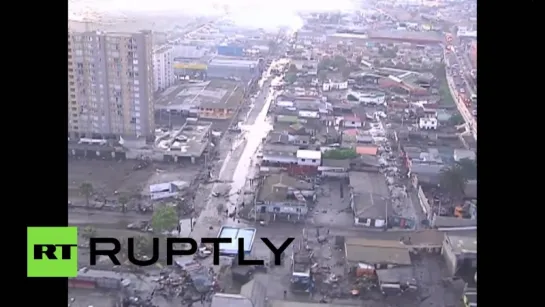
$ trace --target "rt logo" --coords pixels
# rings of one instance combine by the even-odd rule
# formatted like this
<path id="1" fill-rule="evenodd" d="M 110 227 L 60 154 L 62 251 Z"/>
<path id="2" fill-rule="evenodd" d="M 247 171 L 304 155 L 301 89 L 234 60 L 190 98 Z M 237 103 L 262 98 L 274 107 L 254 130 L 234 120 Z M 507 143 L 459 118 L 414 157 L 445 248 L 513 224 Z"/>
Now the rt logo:
<path id="1" fill-rule="evenodd" d="M 77 244 L 78 238 L 77 231 L 77 227 L 27 227 L 27 277 L 76 277 L 78 272 L 78 261 Z"/>

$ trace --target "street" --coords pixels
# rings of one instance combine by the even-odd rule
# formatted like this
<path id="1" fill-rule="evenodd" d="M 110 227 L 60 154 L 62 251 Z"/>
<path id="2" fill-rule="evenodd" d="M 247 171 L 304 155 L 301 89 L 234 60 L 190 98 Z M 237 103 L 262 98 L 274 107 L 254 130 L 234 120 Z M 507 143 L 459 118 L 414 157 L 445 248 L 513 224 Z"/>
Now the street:
<path id="1" fill-rule="evenodd" d="M 210 188 L 202 185 L 198 188 L 205 191 L 198 191 L 197 194 L 204 198 L 205 205 L 202 207 L 193 229 L 191 235 L 196 241 L 203 237 L 216 237 L 220 227 L 224 225 L 233 225 L 242 226 L 234 219 L 228 218 L 224 211 L 233 212 L 240 201 L 241 196 L 238 192 L 242 190 L 251 171 L 253 166 L 252 157 L 257 150 L 262 140 L 270 130 L 271 126 L 267 121 L 267 111 L 273 99 L 274 94 L 270 88 L 270 80 L 265 80 L 259 94 L 255 98 L 253 106 L 250 110 L 243 125 L 243 129 L 242 133 L 236 136 L 222 163 L 221 168 L 218 173 L 217 178 L 227 181 L 232 180 L 229 200 L 226 204 L 224 198 L 218 198 L 210 197 L 210 192 L 221 188 L 221 183 L 215 184 Z M 199 204 L 198 199 L 195 204 Z M 179 260 L 184 260 L 182 256 Z M 266 75 L 270 76 L 269 71 Z"/>

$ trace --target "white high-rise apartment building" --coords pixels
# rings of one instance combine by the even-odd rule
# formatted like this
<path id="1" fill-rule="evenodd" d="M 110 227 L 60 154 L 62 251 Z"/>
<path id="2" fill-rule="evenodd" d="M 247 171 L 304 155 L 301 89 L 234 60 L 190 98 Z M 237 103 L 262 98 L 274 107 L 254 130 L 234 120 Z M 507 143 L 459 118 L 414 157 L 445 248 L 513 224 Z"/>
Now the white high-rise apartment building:
<path id="1" fill-rule="evenodd" d="M 153 76 L 152 62 L 153 58 L 151 31 L 143 31 L 135 33 L 73 32 L 68 34 L 68 77 L 69 86 L 68 101 L 69 117 L 68 128 L 70 135 L 77 137 L 116 136 L 133 137 L 149 137 L 154 135 L 155 121 L 154 123 Z"/>
<path id="2" fill-rule="evenodd" d="M 172 47 L 168 46 L 162 46 L 154 50 L 153 55 L 153 69 L 154 87 L 154 91 L 164 90 L 173 85 L 175 81 L 174 69 L 173 64 L 173 60 Z"/>

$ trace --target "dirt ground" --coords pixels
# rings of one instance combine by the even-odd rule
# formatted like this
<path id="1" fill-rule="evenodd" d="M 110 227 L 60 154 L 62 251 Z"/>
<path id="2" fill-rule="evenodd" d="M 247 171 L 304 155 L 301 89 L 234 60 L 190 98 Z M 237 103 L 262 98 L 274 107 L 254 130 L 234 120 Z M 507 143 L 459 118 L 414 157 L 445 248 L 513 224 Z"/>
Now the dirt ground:
<path id="1" fill-rule="evenodd" d="M 197 174 L 199 167 L 198 165 L 183 165 L 153 164 L 143 169 L 137 170 L 133 169 L 141 162 L 133 160 L 120 161 L 86 160 L 69 160 L 68 171 L 69 186 L 68 187 L 70 200 L 82 198 L 79 188 L 82 183 L 86 182 L 91 184 L 96 194 L 106 197 L 112 197 L 115 191 L 122 193 L 133 193 L 137 191 L 143 192 L 151 184 L 159 183 L 178 180 L 190 182 Z"/>

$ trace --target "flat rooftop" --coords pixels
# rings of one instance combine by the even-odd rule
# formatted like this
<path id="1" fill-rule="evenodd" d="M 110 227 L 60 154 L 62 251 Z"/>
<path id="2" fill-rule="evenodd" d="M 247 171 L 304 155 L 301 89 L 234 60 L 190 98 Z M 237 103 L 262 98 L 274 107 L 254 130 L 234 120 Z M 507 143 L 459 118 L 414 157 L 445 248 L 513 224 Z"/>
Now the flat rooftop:
<path id="1" fill-rule="evenodd" d="M 376 31 L 369 32 L 369 39 L 392 39 L 412 41 L 419 41 L 436 42 L 438 43 L 443 41 L 443 37 L 441 35 L 434 32 L 419 32 L 400 30 L 380 30 Z"/>
<path id="2" fill-rule="evenodd" d="M 240 102 L 244 93 L 244 87 L 238 82 L 230 80 L 219 80 L 193 83 L 185 83 L 174 86 L 164 91 L 156 101 L 155 106 L 155 110 L 163 110 L 188 111 L 194 108 L 215 108 L 220 106 L 223 108 L 235 108 Z"/>
<path id="3" fill-rule="evenodd" d="M 155 148 L 169 152 L 176 156 L 200 157 L 210 142 L 209 135 L 212 127 L 212 123 L 206 122 L 199 122 L 195 123 L 187 122 L 181 128 L 166 131 L 161 129 L 156 129 L 156 138 L 154 144 Z"/>
<path id="4" fill-rule="evenodd" d="M 256 232 L 256 228 L 240 228 L 224 226 L 220 230 L 218 236 L 220 238 L 231 238 L 233 242 L 229 243 L 224 243 L 220 244 L 220 253 L 227 255 L 233 255 L 233 256 L 238 254 L 238 239 L 244 239 L 244 253 L 250 253 L 252 249 L 255 237 Z"/>
<path id="5" fill-rule="evenodd" d="M 354 263 L 355 262 L 363 263 L 372 265 L 373 264 L 386 264 L 409 265 L 412 263 L 410 258 L 409 249 L 400 242 L 395 243 L 395 241 L 390 242 L 381 240 L 369 240 L 361 241 L 355 238 L 351 238 L 345 240 L 345 249 L 346 261 Z"/>
<path id="6" fill-rule="evenodd" d="M 465 234 L 453 232 L 446 234 L 455 254 L 470 253 L 477 253 L 477 243 L 476 230 L 471 233 L 466 232 Z"/>
<path id="7" fill-rule="evenodd" d="M 259 63 L 258 60 L 237 59 L 215 58 L 209 62 L 209 66 L 214 66 L 235 67 L 257 67 L 258 63 Z"/>
<path id="8" fill-rule="evenodd" d="M 213 307 L 254 307 L 252 301 L 245 297 L 238 294 L 234 294 L 216 293 L 212 298 L 210 306 Z"/>
<path id="9" fill-rule="evenodd" d="M 392 212 L 391 204 L 389 200 L 389 191 L 384 177 L 381 173 L 361 172 L 349 172 L 350 185 L 354 196 L 354 213 L 356 217 L 377 218 L 386 218 L 387 211 Z"/>

